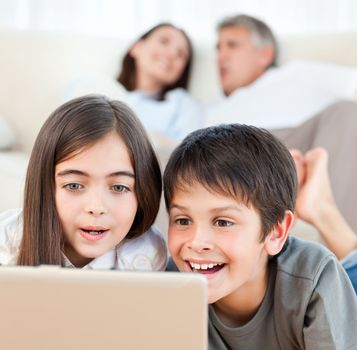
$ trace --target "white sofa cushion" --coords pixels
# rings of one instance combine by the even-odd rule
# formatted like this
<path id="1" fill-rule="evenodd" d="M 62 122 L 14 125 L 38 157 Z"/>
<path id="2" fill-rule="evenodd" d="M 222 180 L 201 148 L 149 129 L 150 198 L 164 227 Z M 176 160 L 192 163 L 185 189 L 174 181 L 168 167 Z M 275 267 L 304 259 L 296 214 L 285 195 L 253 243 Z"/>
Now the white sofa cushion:
<path id="1" fill-rule="evenodd" d="M 16 138 L 14 132 L 4 117 L 0 116 L 0 149 L 2 150 L 9 149 L 15 146 L 16 142 Z"/>

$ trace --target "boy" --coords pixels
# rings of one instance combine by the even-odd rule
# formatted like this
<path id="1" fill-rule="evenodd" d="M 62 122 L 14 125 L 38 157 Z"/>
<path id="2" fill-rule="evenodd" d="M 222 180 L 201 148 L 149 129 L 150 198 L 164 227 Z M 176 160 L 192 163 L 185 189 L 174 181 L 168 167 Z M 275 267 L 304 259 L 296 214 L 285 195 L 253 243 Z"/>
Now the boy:
<path id="1" fill-rule="evenodd" d="M 170 219 L 168 243 L 173 260 L 180 271 L 205 274 L 208 281 L 209 323 L 209 340 L 211 349 L 313 349 L 357 349 L 357 300 L 348 277 L 332 253 L 318 244 L 309 243 L 287 235 L 294 221 L 294 206 L 297 189 L 297 182 L 294 162 L 288 150 L 273 136 L 264 130 L 249 126 L 234 124 L 203 129 L 190 134 L 176 149 L 171 156 L 164 173 L 165 200 Z"/>

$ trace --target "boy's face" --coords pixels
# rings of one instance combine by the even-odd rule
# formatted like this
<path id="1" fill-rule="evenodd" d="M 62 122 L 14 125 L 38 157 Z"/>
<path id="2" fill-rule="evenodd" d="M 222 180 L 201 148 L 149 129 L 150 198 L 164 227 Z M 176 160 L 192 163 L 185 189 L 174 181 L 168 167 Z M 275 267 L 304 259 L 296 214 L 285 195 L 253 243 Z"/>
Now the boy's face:
<path id="1" fill-rule="evenodd" d="M 180 190 L 176 190 L 169 210 L 170 221 L 168 239 L 169 248 L 174 261 L 181 272 L 195 272 L 203 274 L 208 279 L 208 303 L 214 303 L 221 300 L 232 300 L 236 296 L 242 300 L 259 293 L 264 295 L 267 281 L 267 263 L 268 255 L 265 240 L 261 243 L 261 226 L 259 214 L 253 207 L 249 207 L 233 198 L 207 191 L 202 185 L 195 183 Z"/>

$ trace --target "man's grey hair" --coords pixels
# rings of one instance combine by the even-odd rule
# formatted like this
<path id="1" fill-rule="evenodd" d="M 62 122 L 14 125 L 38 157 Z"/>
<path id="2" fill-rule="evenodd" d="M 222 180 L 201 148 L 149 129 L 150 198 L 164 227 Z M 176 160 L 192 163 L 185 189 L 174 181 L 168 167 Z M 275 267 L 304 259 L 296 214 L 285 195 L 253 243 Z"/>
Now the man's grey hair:
<path id="1" fill-rule="evenodd" d="M 274 52 L 272 62 L 269 67 L 275 66 L 277 65 L 278 47 L 277 42 L 274 35 L 272 31 L 267 24 L 260 20 L 251 16 L 245 15 L 237 15 L 235 16 L 227 17 L 220 22 L 217 27 L 218 31 L 224 28 L 233 26 L 240 27 L 244 28 L 250 32 L 253 45 L 258 48 L 266 47 L 268 46 L 273 48 Z"/>

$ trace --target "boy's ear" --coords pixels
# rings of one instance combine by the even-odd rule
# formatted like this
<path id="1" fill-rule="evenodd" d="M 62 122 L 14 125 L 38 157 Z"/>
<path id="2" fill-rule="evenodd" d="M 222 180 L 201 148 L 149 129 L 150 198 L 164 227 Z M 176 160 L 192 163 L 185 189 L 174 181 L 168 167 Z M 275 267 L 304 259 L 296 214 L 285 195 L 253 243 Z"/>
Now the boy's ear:
<path id="1" fill-rule="evenodd" d="M 294 220 L 294 214 L 290 210 L 286 210 L 284 218 L 281 222 L 276 224 L 268 235 L 265 239 L 265 249 L 268 254 L 272 256 L 277 254 L 281 251 L 288 236 L 288 234 L 293 224 Z"/>

